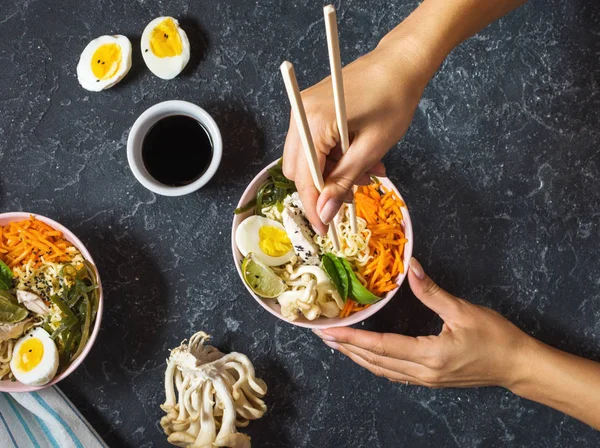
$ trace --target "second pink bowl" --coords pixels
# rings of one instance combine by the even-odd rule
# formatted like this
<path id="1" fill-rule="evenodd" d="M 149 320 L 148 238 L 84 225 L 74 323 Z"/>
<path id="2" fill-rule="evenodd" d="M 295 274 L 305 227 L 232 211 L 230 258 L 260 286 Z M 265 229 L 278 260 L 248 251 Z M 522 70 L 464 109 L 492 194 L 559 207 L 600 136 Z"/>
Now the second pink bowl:
<path id="1" fill-rule="evenodd" d="M 61 371 L 48 383 L 42 386 L 31 386 L 23 384 L 18 381 L 4 380 L 0 382 L 0 392 L 29 392 L 46 388 L 52 386 L 70 375 L 84 360 L 90 351 L 96 339 L 100 328 L 103 309 L 103 293 L 100 278 L 96 267 L 97 280 L 99 291 L 99 300 L 98 309 L 93 329 L 88 341 L 82 352 L 66 369 Z M 40 215 L 36 215 L 31 213 L 18 212 L 0 213 L 0 226 L 4 226 L 11 222 L 27 220 L 31 216 L 47 224 L 51 227 L 63 233 L 64 237 L 78 249 L 85 259 L 95 266 L 96 266 L 88 250 L 83 244 L 70 230 L 53 220 Z"/>

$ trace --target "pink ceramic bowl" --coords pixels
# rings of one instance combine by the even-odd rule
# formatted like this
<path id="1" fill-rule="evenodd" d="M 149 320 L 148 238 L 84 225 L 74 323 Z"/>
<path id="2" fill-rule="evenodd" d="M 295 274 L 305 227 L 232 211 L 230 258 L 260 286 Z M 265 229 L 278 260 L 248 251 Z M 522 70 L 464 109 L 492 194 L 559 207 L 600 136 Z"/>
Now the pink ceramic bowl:
<path id="1" fill-rule="evenodd" d="M 243 280 L 241 268 L 242 255 L 235 244 L 235 235 L 238 225 L 254 212 L 250 211 L 243 214 L 234 216 L 231 234 L 233 258 L 238 273 L 248 291 L 261 306 L 280 319 L 292 324 L 302 327 L 314 329 L 320 329 L 352 325 L 362 321 L 376 313 L 386 305 L 398 291 L 399 287 L 386 294 L 382 300 L 364 310 L 357 312 L 346 318 L 331 318 L 321 317 L 310 322 L 302 316 L 293 322 L 287 319 L 280 313 L 280 306 L 275 299 L 264 299 L 255 294 Z M 397 277 L 396 283 L 400 286 L 404 280 L 412 253 L 413 247 L 413 230 L 408 210 L 404 207 L 402 211 L 404 218 L 404 231 L 408 241 L 404 249 L 404 260 L 405 272 Z M 252 181 L 246 189 L 238 204 L 239 208 L 254 199 L 258 189 L 266 180 L 268 176 L 267 170 L 278 162 L 275 161 L 263 169 Z M 380 178 L 381 183 L 386 187 L 393 190 L 402 200 L 400 193 L 388 178 Z"/>
<path id="2" fill-rule="evenodd" d="M 52 381 L 42 386 L 31 386 L 25 385 L 17 381 L 6 380 L 0 381 L 0 392 L 28 392 L 43 389 L 59 382 L 71 374 L 84 360 L 90 351 L 95 341 L 100 328 L 103 309 L 103 292 L 99 274 L 97 273 L 98 277 L 97 280 L 99 288 L 99 304 L 94 326 L 89 339 L 83 351 L 75 361 L 69 365 L 67 369 L 57 374 Z M 96 266 L 89 252 L 80 240 L 69 230 L 60 224 L 46 217 L 30 213 L 20 212 L 0 213 L 0 225 L 3 226 L 11 222 L 26 220 L 32 215 L 37 219 L 47 224 L 53 228 L 63 233 L 64 237 L 78 249 L 86 260 Z"/>

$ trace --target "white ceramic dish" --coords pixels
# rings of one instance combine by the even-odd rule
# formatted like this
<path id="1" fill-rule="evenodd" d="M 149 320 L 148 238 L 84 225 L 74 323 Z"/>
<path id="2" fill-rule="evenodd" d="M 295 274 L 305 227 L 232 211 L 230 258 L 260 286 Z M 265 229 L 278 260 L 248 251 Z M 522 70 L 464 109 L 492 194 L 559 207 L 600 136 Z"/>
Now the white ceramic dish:
<path id="1" fill-rule="evenodd" d="M 302 316 L 294 321 L 287 320 L 281 313 L 279 304 L 273 299 L 264 299 L 255 294 L 243 280 L 241 268 L 242 255 L 235 244 L 235 235 L 238 225 L 254 212 L 250 211 L 234 216 L 231 235 L 233 259 L 240 278 L 253 298 L 264 308 L 272 314 L 280 319 L 297 326 L 314 329 L 320 329 L 352 325 L 360 322 L 373 315 L 383 308 L 393 297 L 405 279 L 413 249 L 413 229 L 408 210 L 403 206 L 402 211 L 404 219 L 404 232 L 408 241 L 404 248 L 403 260 L 406 271 L 397 277 L 396 282 L 399 286 L 385 295 L 382 300 L 364 310 L 355 313 L 348 317 L 342 319 L 321 317 L 310 322 Z M 275 165 L 276 161 L 266 167 L 253 179 L 244 192 L 237 206 L 242 206 L 254 199 L 257 191 L 266 180 L 268 176 L 268 169 Z M 388 178 L 380 178 L 381 183 L 387 188 L 392 190 L 402 199 L 401 194 Z"/>
<path id="2" fill-rule="evenodd" d="M 165 196 L 179 196 L 189 194 L 203 187 L 215 174 L 221 161 L 223 148 L 221 133 L 214 119 L 202 108 L 189 102 L 177 100 L 172 100 L 159 103 L 151 107 L 141 114 L 135 122 L 130 131 L 127 144 L 127 154 L 129 166 L 137 180 L 145 187 L 155 193 Z M 203 125 L 210 135 L 213 145 L 213 155 L 210 164 L 202 176 L 190 184 L 182 186 L 171 186 L 161 183 L 149 174 L 142 160 L 142 147 L 144 138 L 153 125 L 160 120 L 173 115 L 184 115 L 195 119 Z"/>

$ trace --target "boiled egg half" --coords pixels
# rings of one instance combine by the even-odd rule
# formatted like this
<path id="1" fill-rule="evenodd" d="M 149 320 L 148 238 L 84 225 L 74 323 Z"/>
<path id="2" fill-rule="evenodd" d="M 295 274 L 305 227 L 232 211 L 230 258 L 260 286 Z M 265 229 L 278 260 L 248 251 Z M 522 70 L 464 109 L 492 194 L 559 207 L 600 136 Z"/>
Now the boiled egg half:
<path id="1" fill-rule="evenodd" d="M 102 36 L 93 40 L 86 46 L 81 55 L 77 68 L 77 75 L 79 82 L 83 88 L 92 91 L 101 91 L 109 88 L 115 85 L 127 74 L 131 67 L 132 63 L 132 48 L 131 43 L 127 37 L 120 35 Z"/>
<path id="2" fill-rule="evenodd" d="M 59 363 L 59 357 L 57 348 L 50 336 L 43 328 L 35 328 L 19 339 L 15 345 L 10 363 L 11 370 L 17 380 L 26 385 L 40 386 L 46 384 L 54 378 L 58 369 Z"/>
<path id="3" fill-rule="evenodd" d="M 151 21 L 144 30 L 141 39 L 141 49 L 144 60 L 148 68 L 157 76 L 163 79 L 171 79 L 177 76 L 184 69 L 188 62 L 190 57 L 190 43 L 184 30 L 179 26 L 179 22 L 175 19 L 167 16 L 168 17 L 159 17 Z"/>
<path id="4" fill-rule="evenodd" d="M 278 266 L 287 263 L 294 257 L 295 253 L 291 242 L 282 224 L 274 220 L 259 216 L 251 216 L 246 219 L 237 227 L 235 236 L 238 249 L 244 257 L 251 252 L 262 262 L 269 266 Z"/>

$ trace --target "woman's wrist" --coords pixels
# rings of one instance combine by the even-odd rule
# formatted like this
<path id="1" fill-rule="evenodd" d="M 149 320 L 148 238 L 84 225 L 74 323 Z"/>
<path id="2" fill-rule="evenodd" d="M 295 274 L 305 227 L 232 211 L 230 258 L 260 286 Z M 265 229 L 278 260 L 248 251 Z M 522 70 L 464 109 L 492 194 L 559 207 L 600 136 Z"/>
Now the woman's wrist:
<path id="1" fill-rule="evenodd" d="M 420 75 L 426 84 L 433 76 L 449 53 L 455 46 L 448 35 L 444 35 L 444 31 L 450 28 L 444 23 L 447 19 L 442 15 L 432 14 L 427 11 L 428 7 L 425 1 L 408 17 L 394 29 L 382 38 L 376 50 L 387 55 L 390 59 L 399 64 L 410 64 Z"/>
<path id="2" fill-rule="evenodd" d="M 388 70 L 399 76 L 408 76 L 412 77 L 413 82 L 418 84 L 422 91 L 435 73 L 439 65 L 435 59 L 431 57 L 429 53 L 424 46 L 420 45 L 415 36 L 409 35 L 397 35 L 393 36 L 387 35 L 384 38 L 373 52 L 385 67 Z"/>
<path id="3" fill-rule="evenodd" d="M 543 348 L 544 344 L 529 335 L 524 334 L 524 338 L 522 344 L 514 349 L 509 359 L 509 363 L 508 368 L 503 376 L 502 381 L 499 385 L 508 389 L 515 394 L 521 396 L 533 380 L 536 361 Z"/>
<path id="4" fill-rule="evenodd" d="M 409 59 L 419 66 L 423 78 L 428 80 L 433 76 L 449 53 L 463 41 L 478 32 L 489 24 L 526 2 L 526 0 L 424 0 L 408 17 L 381 40 L 378 48 L 385 48 L 390 54 L 394 54 L 402 60 Z"/>

